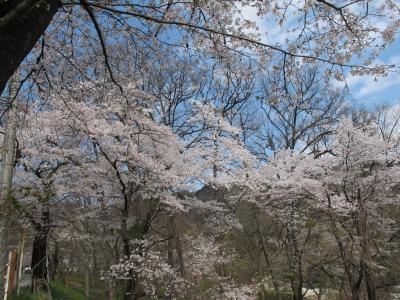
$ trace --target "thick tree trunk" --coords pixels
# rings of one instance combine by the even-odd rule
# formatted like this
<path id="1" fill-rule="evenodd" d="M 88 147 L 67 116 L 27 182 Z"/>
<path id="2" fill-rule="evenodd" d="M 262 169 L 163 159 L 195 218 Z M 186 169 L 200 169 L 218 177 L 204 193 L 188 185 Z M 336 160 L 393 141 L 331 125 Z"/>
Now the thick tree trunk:
<path id="1" fill-rule="evenodd" d="M 376 291 L 376 287 L 372 278 L 372 273 L 369 267 L 366 267 L 365 274 L 365 284 L 366 282 L 368 300 L 377 300 Z"/>
<path id="2" fill-rule="evenodd" d="M 167 244 L 167 261 L 170 266 L 175 267 L 179 266 L 179 272 L 184 276 L 184 261 L 182 243 L 180 237 L 179 231 L 176 225 L 176 221 L 177 215 L 167 216 L 166 220 L 167 236 L 168 237 Z M 176 253 L 176 257 L 174 257 L 174 250 Z"/>
<path id="3" fill-rule="evenodd" d="M 124 251 L 124 255 L 128 258 L 129 258 L 131 254 L 131 250 L 128 233 L 126 221 L 126 217 L 123 217 L 122 236 L 123 245 Z M 130 272 L 130 280 L 129 278 L 126 282 L 124 297 L 123 300 L 135 300 L 135 295 L 134 297 L 135 289 L 135 283 L 132 272 Z"/>
<path id="4" fill-rule="evenodd" d="M 38 290 L 46 288 L 48 283 L 47 280 L 48 280 L 47 257 L 47 241 L 48 237 L 49 227 L 50 220 L 48 211 L 43 211 L 42 220 L 44 225 L 37 225 L 36 232 L 33 243 L 32 254 L 31 266 L 32 272 L 32 284 L 31 288 L 33 293 L 37 292 Z"/>
<path id="5" fill-rule="evenodd" d="M 53 282 L 54 281 L 57 274 L 57 270 L 59 265 L 59 246 L 57 240 L 54 245 L 54 250 L 53 254 L 51 258 L 50 278 Z"/>
<path id="6" fill-rule="evenodd" d="M 297 300 L 302 300 L 304 299 L 303 292 L 303 271 L 302 256 L 296 245 L 295 249 L 295 253 L 297 260 L 298 279 L 297 294 Z M 297 245 L 297 242 L 296 243 Z"/>
<path id="7" fill-rule="evenodd" d="M 124 208 L 122 214 L 121 231 L 123 246 L 124 255 L 128 258 L 131 256 L 131 249 L 129 235 L 128 231 L 127 222 L 129 211 L 129 202 L 128 198 L 125 198 Z M 134 300 L 136 299 L 135 294 L 135 282 L 132 271 L 131 273 L 130 271 L 130 278 L 126 282 L 124 297 L 123 299 L 126 300 Z"/>
<path id="8" fill-rule="evenodd" d="M 362 299 L 360 297 L 359 289 L 353 286 L 352 288 L 351 286 L 352 300 L 358 300 Z"/>
<path id="9" fill-rule="evenodd" d="M 178 257 L 179 266 L 179 270 L 182 276 L 185 274 L 185 268 L 184 261 L 182 244 L 179 231 L 180 230 L 176 230 L 175 237 L 175 244 Z"/>
<path id="10" fill-rule="evenodd" d="M 173 253 L 174 245 L 175 234 L 174 225 L 174 216 L 167 216 L 166 218 L 167 238 L 168 236 L 167 245 L 167 262 L 170 266 L 174 267 L 174 257 Z"/>
<path id="11" fill-rule="evenodd" d="M 32 259 L 31 263 L 32 273 L 32 292 L 35 292 L 45 287 L 45 285 L 47 278 L 46 254 L 47 250 L 47 235 L 42 233 L 43 232 L 39 232 L 34 236 L 33 246 Z"/>
<path id="12" fill-rule="evenodd" d="M 2 94 L 7 82 L 17 69 L 23 60 L 31 50 L 39 39 L 43 34 L 50 23 L 55 14 L 61 6 L 61 0 L 34 1 L 28 0 L 0 0 L 0 95 Z"/>

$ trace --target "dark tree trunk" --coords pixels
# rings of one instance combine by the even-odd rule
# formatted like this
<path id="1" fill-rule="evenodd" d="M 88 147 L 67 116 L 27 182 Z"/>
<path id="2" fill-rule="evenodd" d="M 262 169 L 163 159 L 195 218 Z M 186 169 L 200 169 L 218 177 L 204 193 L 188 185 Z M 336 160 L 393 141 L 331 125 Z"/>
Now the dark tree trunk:
<path id="1" fill-rule="evenodd" d="M 174 267 L 174 257 L 173 253 L 175 234 L 174 221 L 174 217 L 172 216 L 167 216 L 166 220 L 167 222 L 166 226 L 167 230 L 167 238 L 168 236 L 167 245 L 167 262 L 170 266 Z"/>
<path id="2" fill-rule="evenodd" d="M 33 243 L 33 248 L 31 265 L 32 271 L 32 291 L 35 292 L 43 288 L 46 282 L 47 278 L 46 254 L 47 250 L 47 235 L 43 235 L 41 231 L 35 235 Z"/>
<path id="3" fill-rule="evenodd" d="M 7 82 L 17 69 L 23 60 L 32 49 L 36 43 L 43 34 L 61 5 L 61 0 L 34 1 L 30 0 L 0 0 L 0 95 L 2 94 Z"/>
<path id="4" fill-rule="evenodd" d="M 356 287 L 352 286 L 351 289 L 352 296 L 352 300 L 358 300 L 362 299 L 360 297 L 359 289 Z"/>
<path id="5" fill-rule="evenodd" d="M 130 270 L 130 279 L 127 280 L 126 283 L 125 289 L 124 300 L 133 300 L 135 299 L 134 295 L 135 287 L 135 283 L 133 278 L 133 274 Z M 131 254 L 131 250 L 127 229 L 126 221 L 124 218 L 123 223 L 123 228 L 122 233 L 123 237 L 122 238 L 124 251 L 124 255 L 128 258 L 129 258 Z"/>
<path id="6" fill-rule="evenodd" d="M 376 291 L 376 287 L 372 278 L 372 273 L 369 267 L 366 267 L 365 274 L 365 279 L 367 290 L 368 300 L 377 300 Z"/>
<path id="7" fill-rule="evenodd" d="M 59 247 L 57 241 L 56 243 L 55 241 L 54 252 L 51 258 L 50 279 L 54 281 L 57 274 L 57 270 L 59 265 Z"/>
<path id="8" fill-rule="evenodd" d="M 185 268 L 184 261 L 182 244 L 180 236 L 179 230 L 177 230 L 175 236 L 175 244 L 178 256 L 179 266 L 179 270 L 182 276 L 183 276 L 185 272 Z"/>
<path id="9" fill-rule="evenodd" d="M 124 204 L 124 208 L 122 214 L 121 232 L 123 245 L 123 252 L 127 259 L 131 256 L 131 249 L 129 235 L 128 231 L 127 222 L 129 211 L 129 200 L 126 196 Z M 134 276 L 132 271 L 131 270 L 129 276 L 131 277 L 126 282 L 124 298 L 124 300 L 136 300 L 135 291 L 136 290 Z"/>
<path id="10" fill-rule="evenodd" d="M 44 211 L 42 218 L 43 224 L 41 225 L 38 224 L 36 227 L 36 232 L 33 243 L 32 254 L 31 266 L 32 272 L 32 293 L 42 289 L 46 288 L 48 283 L 47 262 L 47 241 L 48 237 L 49 227 L 50 220 L 48 211 Z"/>

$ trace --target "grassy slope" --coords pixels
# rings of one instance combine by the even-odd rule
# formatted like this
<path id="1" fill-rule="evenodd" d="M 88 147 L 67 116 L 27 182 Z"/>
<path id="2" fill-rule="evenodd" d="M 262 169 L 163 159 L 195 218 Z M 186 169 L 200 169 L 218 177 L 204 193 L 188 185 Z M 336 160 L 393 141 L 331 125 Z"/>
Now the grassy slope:
<path id="1" fill-rule="evenodd" d="M 67 287 L 66 285 L 60 282 L 55 281 L 50 284 L 52 293 L 53 300 L 85 300 L 84 294 L 80 291 L 72 288 Z M 13 295 L 8 299 L 13 300 L 48 300 L 49 297 L 44 293 L 39 293 L 34 295 L 30 293 L 30 288 L 22 288 L 19 296 Z"/>

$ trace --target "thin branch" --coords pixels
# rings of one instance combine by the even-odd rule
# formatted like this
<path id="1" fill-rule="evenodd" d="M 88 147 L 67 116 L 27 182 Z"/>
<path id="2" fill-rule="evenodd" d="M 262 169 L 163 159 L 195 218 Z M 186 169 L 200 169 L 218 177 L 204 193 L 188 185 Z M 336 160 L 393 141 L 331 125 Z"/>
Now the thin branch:
<path id="1" fill-rule="evenodd" d="M 301 58 L 324 62 L 333 65 L 350 68 L 361 68 L 365 70 L 372 70 L 375 68 L 361 65 L 349 64 L 337 62 L 329 59 L 311 55 L 303 54 L 299 54 L 293 53 L 273 45 L 252 39 L 243 35 L 238 35 L 224 32 L 214 29 L 194 24 L 177 21 L 170 21 L 157 18 L 135 12 L 121 10 L 104 6 L 99 4 L 90 2 L 91 3 L 84 1 L 89 6 L 94 7 L 114 13 L 123 15 L 127 15 L 135 17 L 149 21 L 161 24 L 166 24 L 179 26 L 194 29 L 200 30 L 204 32 L 211 33 L 232 38 L 233 39 L 241 40 L 279 52 L 285 55 L 297 58 Z"/>
<path id="2" fill-rule="evenodd" d="M 24 79 L 20 81 L 20 84 L 15 94 L 11 100 L 8 104 L 8 105 L 2 113 L 1 112 L 0 119 L 4 118 L 3 117 L 12 106 L 16 99 L 22 87 L 25 82 L 25 81 L 37 70 L 33 68 L 25 77 Z"/>
<path id="3" fill-rule="evenodd" d="M 114 78 L 110 63 L 109 63 L 107 51 L 104 39 L 102 33 L 101 29 L 94 14 L 87 1 L 85 0 L 81 0 L 81 3 L 84 8 L 87 12 L 94 26 L 99 39 L 101 45 L 105 63 L 111 79 L 114 84 L 117 85 L 123 95 L 123 88 Z"/>

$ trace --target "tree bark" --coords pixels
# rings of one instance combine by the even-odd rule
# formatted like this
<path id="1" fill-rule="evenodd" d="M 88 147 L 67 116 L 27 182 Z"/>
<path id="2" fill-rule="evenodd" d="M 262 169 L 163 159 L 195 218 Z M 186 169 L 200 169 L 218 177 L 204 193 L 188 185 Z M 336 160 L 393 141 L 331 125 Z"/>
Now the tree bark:
<path id="1" fill-rule="evenodd" d="M 41 232 L 38 232 L 34 237 L 32 257 L 31 265 L 32 271 L 32 292 L 35 292 L 43 288 L 45 281 L 47 277 L 46 258 L 47 244 L 47 235 L 45 235 Z"/>
<path id="2" fill-rule="evenodd" d="M 352 300 L 360 300 L 360 296 L 359 289 L 356 287 L 352 286 L 351 289 L 352 296 Z"/>
<path id="3" fill-rule="evenodd" d="M 128 229 L 127 222 L 129 214 L 129 201 L 128 197 L 125 197 L 124 202 L 124 207 L 122 212 L 121 229 L 121 236 L 123 244 L 123 250 L 124 254 L 127 259 L 131 256 L 131 248 Z M 123 299 L 126 300 L 135 300 L 136 296 L 135 295 L 135 282 L 132 271 L 130 271 L 130 277 L 126 282 L 124 297 Z"/>
<path id="4" fill-rule="evenodd" d="M 45 31 L 55 14 L 61 6 L 61 0 L 34 1 L 26 0 L 10 0 L 8 1 L 0 0 L 0 91 L 1 96 L 8 81 L 17 69 L 23 60 L 28 54 Z M 25 9 L 19 9 L 25 5 Z"/>
<path id="5" fill-rule="evenodd" d="M 173 252 L 175 235 L 174 224 L 174 216 L 167 216 L 166 218 L 167 238 L 168 236 L 167 245 L 167 261 L 170 266 L 174 267 L 174 261 Z"/>
<path id="6" fill-rule="evenodd" d="M 37 225 L 36 232 L 33 243 L 32 254 L 31 266 L 32 272 L 32 286 L 31 288 L 33 293 L 37 292 L 38 290 L 46 288 L 48 283 L 47 281 L 48 277 L 47 262 L 47 244 L 50 220 L 48 211 L 43 211 L 42 217 L 43 225 L 41 226 Z"/>
<path id="7" fill-rule="evenodd" d="M 366 283 L 368 300 L 377 300 L 376 291 L 376 287 L 372 278 L 372 273 L 369 267 L 367 265 L 365 268 L 365 281 Z"/>
<path id="8" fill-rule="evenodd" d="M 55 241 L 54 246 L 54 250 L 53 254 L 51 258 L 51 267 L 50 271 L 51 271 L 50 275 L 50 279 L 53 281 L 54 281 L 57 274 L 57 270 L 59 265 L 59 246 L 57 241 Z"/>
<path id="9" fill-rule="evenodd" d="M 180 236 L 179 230 L 176 230 L 175 239 L 175 244 L 177 252 L 179 265 L 179 270 L 182 276 L 184 276 L 185 272 L 185 268 L 184 261 L 182 244 Z"/>

